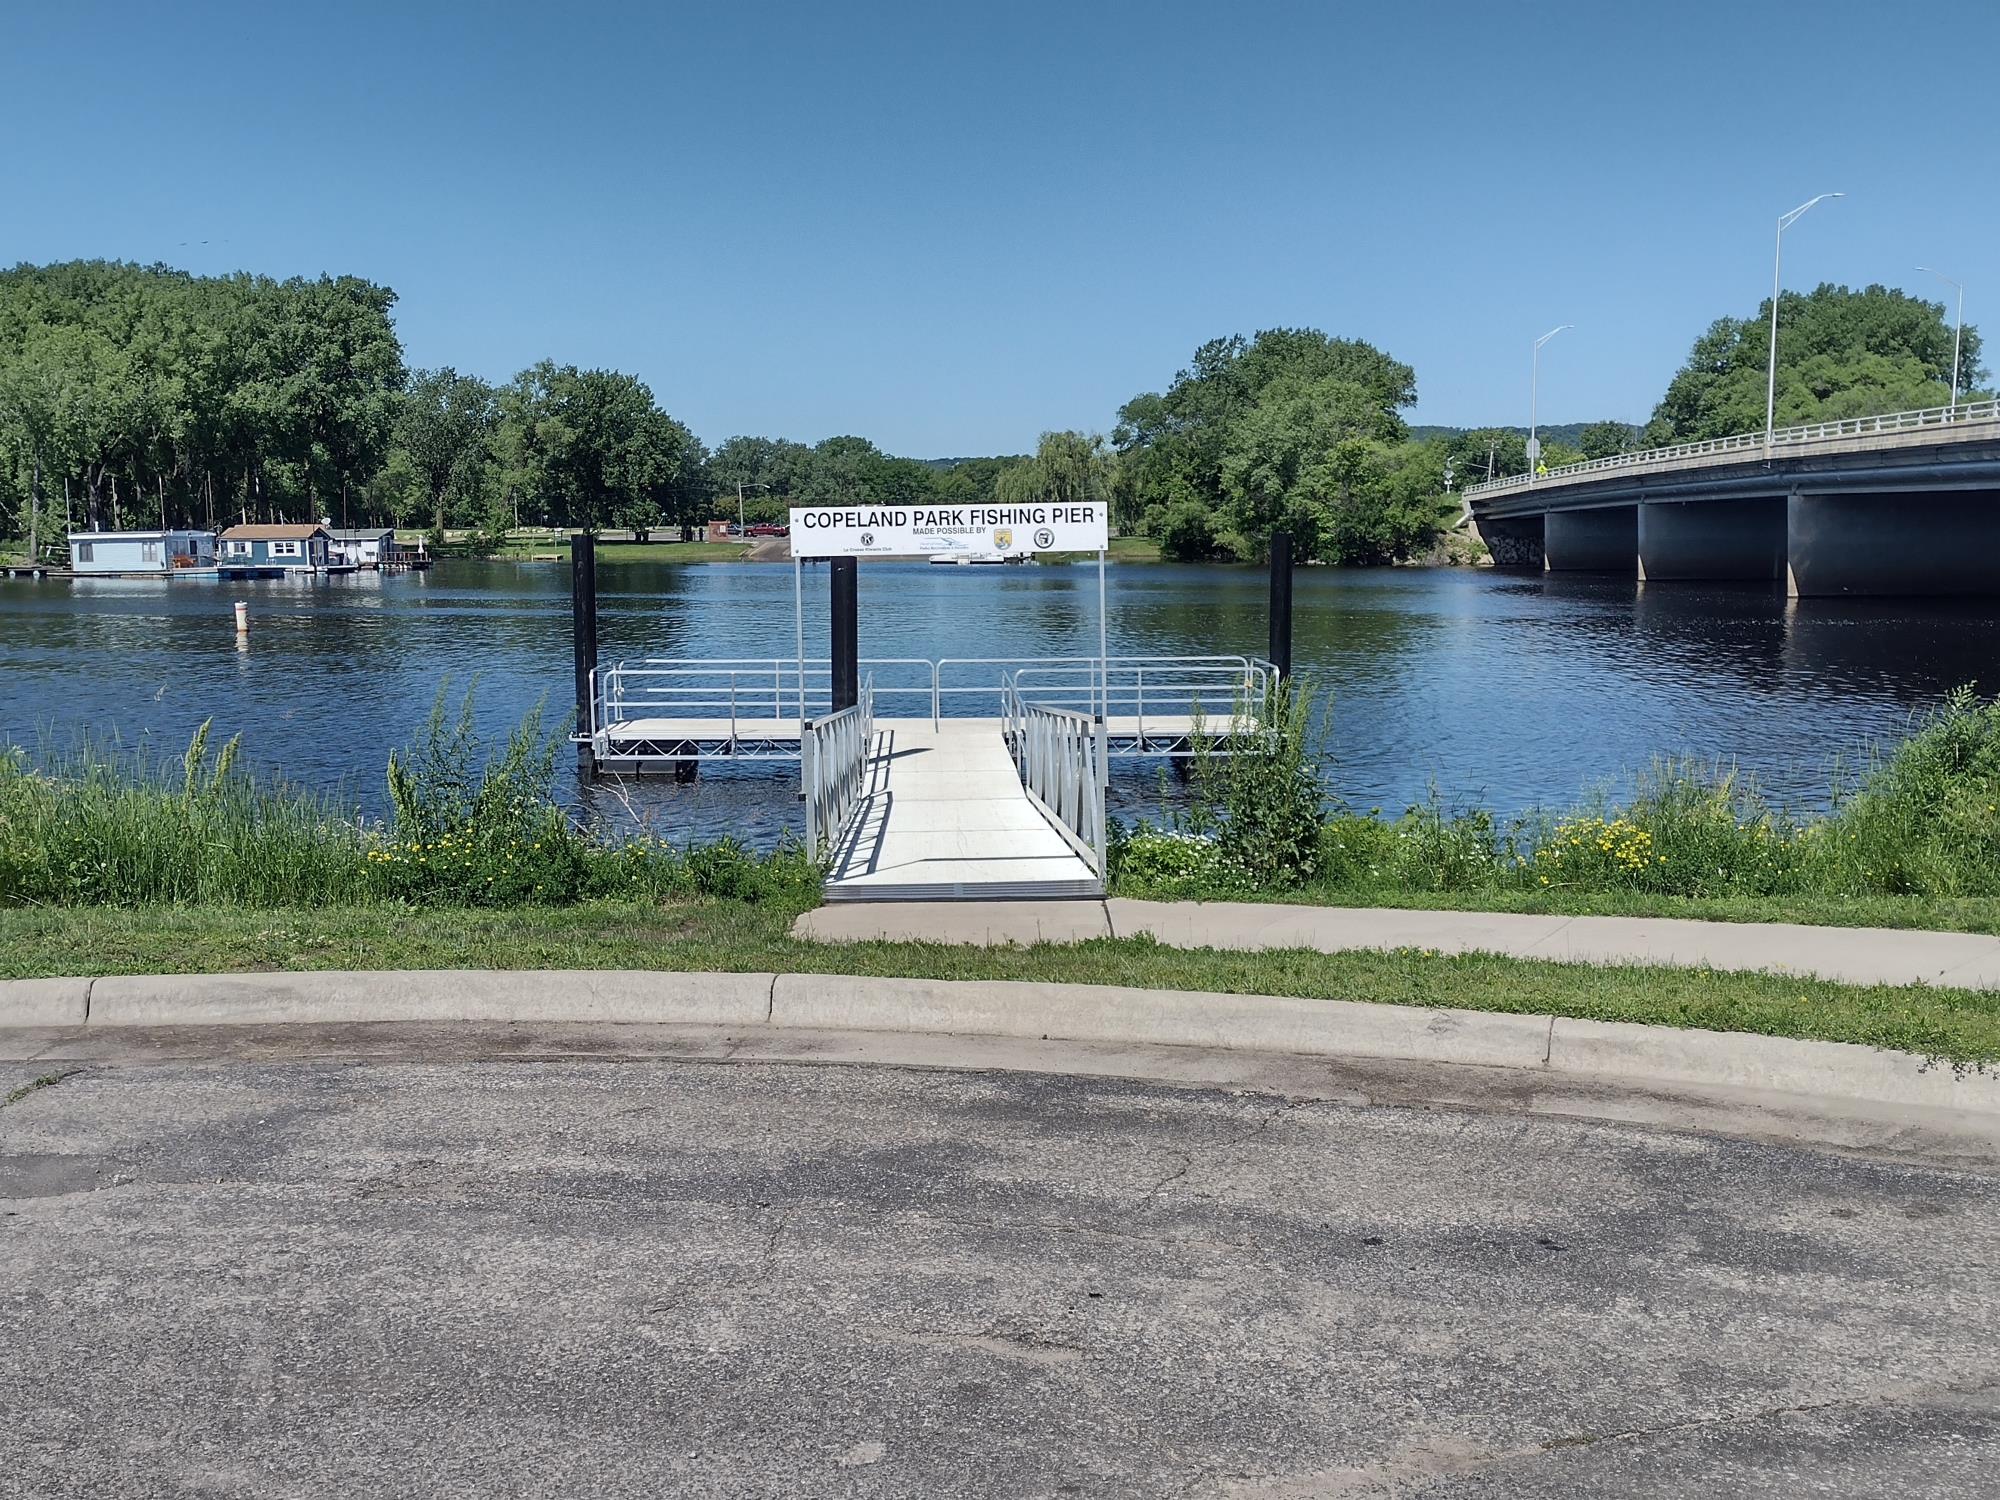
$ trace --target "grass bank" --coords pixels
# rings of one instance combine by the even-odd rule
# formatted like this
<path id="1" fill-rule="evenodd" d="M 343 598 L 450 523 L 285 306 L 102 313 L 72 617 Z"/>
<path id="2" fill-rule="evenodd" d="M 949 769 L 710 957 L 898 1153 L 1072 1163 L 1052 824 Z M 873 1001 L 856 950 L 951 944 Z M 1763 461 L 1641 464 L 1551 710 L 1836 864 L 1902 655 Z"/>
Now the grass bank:
<path id="1" fill-rule="evenodd" d="M 709 563 L 741 561 L 750 550 L 750 543 L 713 543 L 705 541 L 628 543 L 599 541 L 595 556 L 600 566 L 646 563 Z M 560 542 L 523 541 L 511 539 L 496 551 L 480 554 L 485 560 L 520 563 L 568 564 L 572 552 L 566 537 Z"/>
<path id="2" fill-rule="evenodd" d="M 1814 980 L 1693 970 L 1599 967 L 1425 952 L 1323 954 L 1298 950 L 1246 953 L 1172 949 L 1132 939 L 989 950 L 920 943 L 811 944 L 788 936 L 802 902 L 699 899 L 672 903 L 599 902 L 561 908 L 400 910 L 381 906 L 318 908 L 50 908 L 0 911 L 0 977 L 328 969 L 570 968 L 824 972 L 950 979 L 1011 979 L 1279 995 L 1600 1019 L 1856 1043 L 1910 1052 L 1964 1066 L 2000 1066 L 2000 995 L 1925 987 L 1847 986 Z"/>
<path id="3" fill-rule="evenodd" d="M 1159 543 L 1155 538 L 1139 536 L 1125 536 L 1110 539 L 1107 551 L 1107 561 L 1126 563 L 1155 563 L 1163 561 Z M 1097 554 L 1093 552 L 1051 552 L 1038 555 L 1038 560 L 1044 564 L 1094 562 Z"/>
<path id="4" fill-rule="evenodd" d="M 1450 808 L 1435 799 L 1393 816 L 1353 810 L 1326 797 L 1326 761 L 1308 691 L 1295 685 L 1259 708 L 1273 733 L 1257 753 L 1197 755 L 1185 800 L 1163 799 L 1159 821 L 1118 830 L 1113 841 L 1113 874 L 1120 893 L 1145 896 L 1693 917 L 2000 931 L 2000 705 L 1962 690 L 1831 788 L 1829 813 L 1803 817 L 1772 803 L 1730 765 L 1665 760 L 1650 768 L 1626 802 L 1600 799 L 1565 812 L 1538 812 L 1504 822 L 1485 808 Z"/>

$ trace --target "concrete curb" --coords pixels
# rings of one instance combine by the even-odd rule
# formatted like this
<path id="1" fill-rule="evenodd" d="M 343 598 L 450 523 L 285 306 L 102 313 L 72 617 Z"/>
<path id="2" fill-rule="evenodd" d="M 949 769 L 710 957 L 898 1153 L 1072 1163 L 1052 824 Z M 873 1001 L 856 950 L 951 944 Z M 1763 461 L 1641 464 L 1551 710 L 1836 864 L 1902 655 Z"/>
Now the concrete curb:
<path id="1" fill-rule="evenodd" d="M 1960 1073 L 1907 1054 L 1856 1045 L 1552 1017 L 1311 999 L 1030 982 L 648 971 L 319 972 L 0 981 L 0 1027 L 105 1027 L 404 1022 L 626 1022 L 995 1036 L 1477 1065 L 1666 1085 L 1717 1086 L 2000 1115 L 2000 1074 Z"/>
<path id="2" fill-rule="evenodd" d="M 1154 1044 L 1541 1068 L 1547 1055 L 1549 1018 L 1311 999 L 1009 981 L 948 981 L 781 974 L 773 991 L 771 1020 L 775 1026 L 889 1031 L 958 1032 L 1026 1038 Z"/>
<path id="3" fill-rule="evenodd" d="M 747 1025 L 764 1023 L 769 1013 L 772 974 L 694 974 L 658 971 L 332 971 L 206 976 L 130 976 L 98 978 L 91 985 L 87 1023 L 94 1026 L 562 1020 Z M 11 1019 L 12 988 L 0 989 L 0 1024 L 26 1024 Z"/>
<path id="4" fill-rule="evenodd" d="M 87 1018 L 89 997 L 94 981 L 84 978 L 54 978 L 50 979 L 19 979 L 0 982 L 0 1026 L 70 1026 L 84 1024 Z"/>

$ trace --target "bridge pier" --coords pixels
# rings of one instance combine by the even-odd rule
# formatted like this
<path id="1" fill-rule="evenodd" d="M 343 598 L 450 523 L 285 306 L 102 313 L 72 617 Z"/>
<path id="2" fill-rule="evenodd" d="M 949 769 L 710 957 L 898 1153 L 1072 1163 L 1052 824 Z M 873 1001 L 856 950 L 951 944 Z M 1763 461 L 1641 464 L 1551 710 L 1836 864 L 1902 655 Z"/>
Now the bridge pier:
<path id="1" fill-rule="evenodd" d="M 1538 515 L 1514 518 L 1475 518 L 1475 524 L 1497 568 L 1532 568 L 1536 573 L 1544 570 L 1544 516 Z"/>
<path id="2" fill-rule="evenodd" d="M 1544 525 L 1544 555 L 1546 571 L 1614 572 L 1632 576 L 1638 544 L 1638 508 L 1636 504 L 1591 509 L 1547 512 Z"/>
<path id="3" fill-rule="evenodd" d="M 1678 502 L 1643 501 L 1638 508 L 1637 537 L 1638 579 L 1643 582 L 1728 580 L 1775 580 L 1783 575 L 1788 546 L 1786 503 L 1780 497 L 1756 497 L 1741 500 Z"/>
<path id="4" fill-rule="evenodd" d="M 1897 495 L 1792 493 L 1787 502 L 1787 592 L 1791 597 L 1992 595 L 2000 592 L 2000 490 Z"/>

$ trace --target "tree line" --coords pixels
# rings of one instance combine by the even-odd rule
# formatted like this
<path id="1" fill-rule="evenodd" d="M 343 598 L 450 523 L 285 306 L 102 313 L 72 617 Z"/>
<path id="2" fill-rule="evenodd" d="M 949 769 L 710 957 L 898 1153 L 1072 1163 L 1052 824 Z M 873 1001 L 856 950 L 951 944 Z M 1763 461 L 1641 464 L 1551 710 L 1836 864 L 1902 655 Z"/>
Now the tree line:
<path id="1" fill-rule="evenodd" d="M 789 505 L 1105 499 L 1120 532 L 1151 534 L 1174 559 L 1258 558 L 1274 528 L 1290 530 L 1299 557 L 1346 565 L 1400 561 L 1428 549 L 1460 513 L 1455 492 L 1482 479 L 1526 472 L 1525 433 L 1509 427 L 1412 435 L 1401 414 L 1416 402 L 1415 372 L 1370 344 L 1309 329 L 1273 329 L 1206 342 L 1166 388 L 1125 402 L 1108 437 L 1075 430 L 1043 434 L 1034 453 L 936 460 L 892 456 L 859 435 L 806 442 L 736 435 L 710 450 L 633 375 L 542 361 L 500 385 L 450 369 L 409 369 L 393 325 L 394 292 L 360 278 L 199 277 L 162 266 L 80 262 L 0 271 L 0 535 L 55 542 L 70 528 L 223 527 L 240 520 L 307 520 L 502 534 L 512 526 L 698 528 L 715 514 L 777 519 Z M 1824 287 L 1783 299 L 1777 418 L 1783 424 L 1944 403 L 1950 390 L 1952 333 L 1941 306 L 1885 288 Z M 1769 304 L 1754 318 L 1720 320 L 1702 335 L 1645 427 L 1607 420 L 1572 429 L 1574 442 L 1544 441 L 1545 465 L 1760 427 Z M 1966 328 L 1958 356 L 1962 392 L 1983 379 L 1977 330 Z"/>

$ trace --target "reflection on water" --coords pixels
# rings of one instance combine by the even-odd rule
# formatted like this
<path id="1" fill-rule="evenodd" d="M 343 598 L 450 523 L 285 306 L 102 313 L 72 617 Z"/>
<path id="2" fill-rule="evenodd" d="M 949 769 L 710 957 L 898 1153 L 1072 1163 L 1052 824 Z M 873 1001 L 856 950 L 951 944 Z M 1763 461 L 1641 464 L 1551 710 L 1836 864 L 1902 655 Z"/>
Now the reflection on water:
<path id="1" fill-rule="evenodd" d="M 1833 757 L 1854 758 L 1958 683 L 1994 681 L 2000 606 L 1962 601 L 1791 601 L 1764 586 L 1640 586 L 1624 581 L 1466 571 L 1308 569 L 1296 579 L 1295 654 L 1329 689 L 1335 788 L 1352 806 L 1399 809 L 1434 787 L 1451 803 L 1485 802 L 1503 811 L 1568 802 L 1595 785 L 1617 789 L 1659 753 L 1735 760 L 1796 806 L 1823 801 Z M 377 806 L 385 753 L 417 731 L 444 677 L 479 678 L 481 726 L 501 731 L 540 699 L 566 713 L 570 683 L 566 568 L 451 562 L 426 575 L 347 577 L 318 583 L 100 580 L 0 581 L 0 738 L 31 744 L 46 733 L 66 742 L 82 729 L 176 753 L 203 718 L 244 737 L 248 758 L 312 785 L 346 787 Z M 1088 655 L 1097 649 L 1096 575 L 1092 566 L 970 569 L 872 563 L 859 574 L 864 656 Z M 605 565 L 600 572 L 604 656 L 788 656 L 794 651 L 792 571 L 781 565 Z M 1252 569 L 1128 565 L 1110 570 L 1109 649 L 1120 654 L 1259 653 L 1265 640 L 1265 578 Z M 708 769 L 698 785 L 579 789 L 584 805 L 623 818 L 629 807 L 676 837 L 733 831 L 763 841 L 798 823 L 793 771 Z M 811 568 L 806 582 L 807 651 L 825 653 L 827 574 Z M 1155 770 L 1122 767 L 1114 800 L 1128 811 L 1156 797 Z M 249 602 L 252 633 L 239 641 L 230 614 L 237 598 Z"/>

